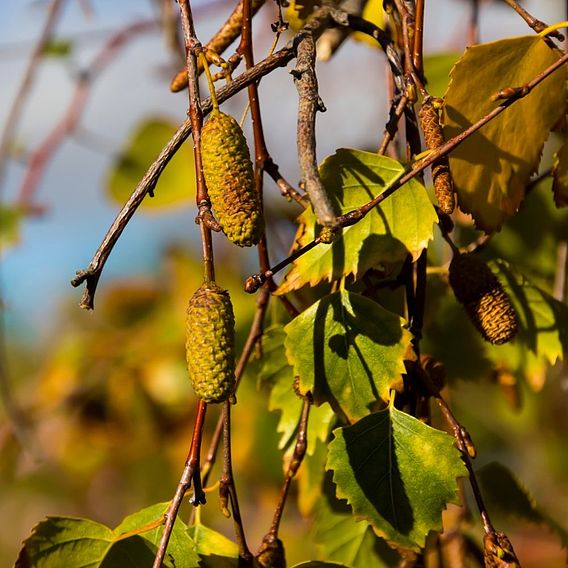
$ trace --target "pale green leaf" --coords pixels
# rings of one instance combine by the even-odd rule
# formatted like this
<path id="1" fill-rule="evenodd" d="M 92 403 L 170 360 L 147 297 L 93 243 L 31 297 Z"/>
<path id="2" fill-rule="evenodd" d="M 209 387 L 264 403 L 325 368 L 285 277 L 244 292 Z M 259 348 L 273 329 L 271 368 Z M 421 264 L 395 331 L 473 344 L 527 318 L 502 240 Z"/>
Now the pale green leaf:
<path id="1" fill-rule="evenodd" d="M 238 545 L 221 534 L 201 524 L 197 524 L 188 528 L 188 532 L 196 546 L 197 552 L 200 558 L 200 568 L 236 568 L 239 564 Z"/>
<path id="2" fill-rule="evenodd" d="M 456 52 L 444 52 L 424 56 L 423 67 L 424 65 L 424 73 L 427 80 L 427 86 L 429 94 L 436 97 L 442 97 L 447 89 L 450 78 L 450 72 L 461 54 Z"/>
<path id="3" fill-rule="evenodd" d="M 327 560 L 331 560 L 342 563 L 353 568 L 389 568 L 397 565 L 400 558 L 397 552 L 388 546 L 385 541 L 377 536 L 366 521 L 356 521 L 350 509 L 345 503 L 326 493 L 318 501 L 314 513 L 312 532 L 314 540 L 318 546 L 319 555 Z"/>
<path id="4" fill-rule="evenodd" d="M 125 203 L 149 167 L 174 134 L 177 128 L 175 124 L 166 119 L 160 118 L 150 118 L 141 123 L 134 132 L 111 167 L 107 175 L 106 188 L 107 196 L 113 201 L 121 205 Z M 184 144 L 170 161 L 162 173 L 154 190 L 155 197 L 146 197 L 141 205 L 142 209 L 155 209 L 176 206 L 181 203 L 190 201 L 195 196 L 195 178 L 193 153 L 188 145 Z"/>
<path id="5" fill-rule="evenodd" d="M 334 280 L 353 273 L 358 278 L 370 268 L 380 266 L 387 268 L 403 261 L 409 252 L 416 259 L 433 235 L 433 226 L 437 221 L 436 213 L 422 184 L 414 178 L 398 190 L 356 224 L 343 230 L 330 245 L 320 244 L 296 260 L 277 291 L 282 294 L 298 289 L 307 284 L 314 285 L 320 282 Z M 404 168 L 399 162 L 384 156 L 352 149 L 338 149 L 335 154 L 325 159 L 320 167 L 322 181 L 337 213 L 345 213 L 366 203 L 382 192 L 399 177 Z M 306 245 L 320 232 L 313 211 L 309 207 L 299 218 L 300 225 L 296 239 L 296 248 Z"/>
<path id="6" fill-rule="evenodd" d="M 491 462 L 476 472 L 477 478 L 481 486 L 482 492 L 490 511 L 494 509 L 506 515 L 511 516 L 530 522 L 546 526 L 558 535 L 564 548 L 568 548 L 568 532 L 540 508 L 531 494 L 508 468 L 496 462 Z"/>
<path id="7" fill-rule="evenodd" d="M 16 206 L 5 204 L 0 204 L 0 253 L 1 253 L 18 242 L 20 238 L 20 231 L 23 214 L 22 210 Z"/>
<path id="8" fill-rule="evenodd" d="M 519 271 L 501 259 L 489 263 L 490 268 L 496 275 L 511 299 L 515 307 L 519 321 L 519 334 L 513 343 L 504 345 L 500 348 L 494 347 L 502 356 L 506 350 L 511 352 L 508 358 L 510 362 L 516 358 L 518 367 L 526 364 L 531 353 L 537 357 L 536 364 L 539 358 L 553 364 L 568 352 L 568 306 L 556 300 L 549 294 L 533 284 Z M 512 352 L 517 353 L 514 358 Z"/>
<path id="9" fill-rule="evenodd" d="M 284 343 L 286 335 L 283 326 L 277 325 L 266 330 L 263 336 L 263 363 L 259 377 L 263 385 L 270 387 L 270 392 L 268 408 L 272 411 L 280 411 L 280 419 L 276 430 L 281 434 L 279 449 L 283 449 L 291 445 L 297 430 L 302 410 L 303 402 L 293 390 L 294 375 L 293 370 L 286 358 Z M 310 411 L 308 433 L 307 452 L 309 456 L 314 452 L 317 439 L 325 441 L 329 432 L 331 422 L 334 416 L 334 412 L 328 404 L 318 407 L 312 407 Z"/>
<path id="10" fill-rule="evenodd" d="M 187 526 L 180 519 L 176 518 L 168 546 L 167 555 L 176 568 L 193 568 L 198 566 L 199 559 L 195 550 L 195 545 L 187 532 Z M 147 525 L 151 524 L 160 519 L 168 508 L 169 503 L 158 503 L 126 517 L 114 531 L 115 537 L 119 539 L 123 538 L 123 534 L 142 529 Z M 138 536 L 150 543 L 157 549 L 165 527 L 161 526 L 147 530 L 141 530 Z"/>
<path id="11" fill-rule="evenodd" d="M 506 219 L 516 213 L 525 195 L 525 188 L 532 173 L 537 169 L 544 143 L 551 129 L 565 113 L 567 68 L 563 66 L 541 83 L 528 96 L 514 104 L 467 139 L 450 154 L 450 165 L 461 210 L 472 214 L 477 227 L 488 232 L 498 231 Z M 558 59 L 559 55 L 548 47 L 544 40 L 535 35 L 501 40 L 470 47 L 452 70 L 451 81 L 445 96 L 445 139 L 453 137 L 487 114 L 498 105 L 490 98 L 504 88 L 522 86 Z"/>
<path id="12" fill-rule="evenodd" d="M 287 355 L 294 366 L 294 373 L 300 377 L 300 391 L 304 394 L 311 392 L 316 404 L 329 403 L 333 409 L 347 417 L 349 421 L 354 421 L 370 413 L 380 400 L 388 402 L 391 389 L 402 387 L 402 375 L 405 371 L 403 360 L 410 350 L 411 333 L 404 328 L 404 320 L 397 315 L 384 309 L 377 303 L 358 294 L 342 291 L 325 297 L 314 304 L 285 327 L 287 337 L 285 343 Z"/>
<path id="13" fill-rule="evenodd" d="M 568 139 L 565 139 L 561 147 L 555 155 L 554 158 L 553 174 L 554 180 L 553 185 L 554 199 L 557 207 L 563 207 L 568 206 Z"/>
<path id="14" fill-rule="evenodd" d="M 337 487 L 337 496 L 348 501 L 356 517 L 364 519 L 371 523 L 376 533 L 392 543 L 408 548 L 417 549 L 424 546 L 426 536 L 430 530 L 441 530 L 441 514 L 447 504 L 459 502 L 456 477 L 467 475 L 467 471 L 451 436 L 428 426 L 411 416 L 398 410 L 391 403 L 386 410 L 365 417 L 352 426 L 341 428 L 334 431 L 335 439 L 330 443 L 327 468 L 333 471 L 333 479 Z"/>

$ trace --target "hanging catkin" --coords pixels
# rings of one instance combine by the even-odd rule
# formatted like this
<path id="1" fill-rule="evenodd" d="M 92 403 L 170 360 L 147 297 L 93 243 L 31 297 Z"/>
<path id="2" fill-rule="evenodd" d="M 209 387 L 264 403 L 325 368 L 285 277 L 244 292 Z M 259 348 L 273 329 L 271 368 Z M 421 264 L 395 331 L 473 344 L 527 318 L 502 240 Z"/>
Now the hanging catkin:
<path id="1" fill-rule="evenodd" d="M 437 199 L 441 210 L 447 214 L 451 214 L 455 208 L 455 198 L 453 184 L 449 167 L 448 158 L 444 156 L 435 161 L 432 166 L 432 176 L 435 193 Z M 432 103 L 432 97 L 426 97 L 423 102 L 418 115 L 423 132 L 426 145 L 428 149 L 434 150 L 444 144 L 445 140 L 440 122 L 438 111 Z"/>

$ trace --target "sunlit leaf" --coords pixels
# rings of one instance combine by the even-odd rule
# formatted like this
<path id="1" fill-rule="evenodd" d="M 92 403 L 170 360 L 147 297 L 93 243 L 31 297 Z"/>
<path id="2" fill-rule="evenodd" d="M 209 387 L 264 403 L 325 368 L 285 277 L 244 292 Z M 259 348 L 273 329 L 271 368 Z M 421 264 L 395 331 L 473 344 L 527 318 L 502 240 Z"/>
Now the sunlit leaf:
<path id="1" fill-rule="evenodd" d="M 554 157 L 553 175 L 554 179 L 553 188 L 555 204 L 559 207 L 564 207 L 568 205 L 568 140 L 565 139 L 561 147 Z"/>
<path id="2" fill-rule="evenodd" d="M 523 351 L 528 351 L 552 364 L 568 352 L 568 306 L 554 298 L 549 294 L 533 284 L 519 271 L 502 260 L 490 262 L 490 266 L 511 298 L 516 310 L 519 320 L 519 331 L 518 336 L 513 345 L 504 347 L 512 350 L 516 348 L 521 363 L 524 359 Z"/>
<path id="3" fill-rule="evenodd" d="M 297 564 L 292 568 L 339 568 L 337 567 L 348 568 L 345 564 L 341 564 L 333 562 L 327 562 L 314 560 L 312 561 L 304 562 Z"/>
<path id="4" fill-rule="evenodd" d="M 330 443 L 327 468 L 333 471 L 333 479 L 337 486 L 337 496 L 348 501 L 355 516 L 369 521 L 378 535 L 400 546 L 416 549 L 425 545 L 425 539 L 429 530 L 441 530 L 441 513 L 448 503 L 459 503 L 456 478 L 468 474 L 459 452 L 454 446 L 454 439 L 447 434 L 429 427 L 415 418 L 398 410 L 391 403 L 386 410 L 367 416 L 352 426 L 341 428 L 334 431 L 335 439 Z"/>
<path id="5" fill-rule="evenodd" d="M 345 228 L 330 245 L 320 244 L 296 260 L 277 292 L 282 294 L 302 287 L 307 284 L 314 285 L 320 282 L 333 280 L 353 273 L 357 278 L 372 267 L 397 264 L 403 261 L 409 252 L 416 259 L 433 235 L 433 226 L 437 219 L 435 211 L 422 184 L 413 179 L 402 187 L 355 225 Z M 404 168 L 399 162 L 377 154 L 350 149 L 338 149 L 335 154 L 325 159 L 320 167 L 321 178 L 337 213 L 345 213 L 362 205 L 384 191 L 400 174 Z M 296 248 L 306 245 L 319 233 L 313 213 L 309 207 L 299 218 L 300 225 L 296 238 Z"/>
<path id="6" fill-rule="evenodd" d="M 540 508 L 531 494 L 508 468 L 496 462 L 491 462 L 476 472 L 477 478 L 481 486 L 484 498 L 490 510 L 495 509 L 506 515 L 511 516 L 530 522 L 547 526 L 558 535 L 564 548 L 568 548 L 568 532 Z"/>
<path id="7" fill-rule="evenodd" d="M 388 546 L 383 539 L 377 537 L 368 523 L 364 521 L 356 521 L 350 509 L 345 503 L 326 493 L 319 498 L 315 509 L 312 528 L 313 537 L 318 546 L 322 558 L 342 563 L 353 568 L 389 568 L 397 565 L 400 558 L 397 552 Z"/>
<path id="8" fill-rule="evenodd" d="M 365 5 L 363 10 L 362 17 L 366 20 L 376 25 L 380 28 L 384 28 L 384 12 L 382 0 L 368 0 Z M 368 44 L 374 47 L 381 47 L 377 41 L 377 40 L 368 35 L 361 32 L 353 32 L 353 38 L 357 40 Z"/>
<path id="9" fill-rule="evenodd" d="M 450 156 L 450 164 L 461 210 L 472 214 L 478 228 L 491 232 L 499 230 L 505 220 L 516 212 L 524 197 L 526 185 L 531 175 L 537 168 L 544 143 L 551 129 L 565 113 L 567 69 L 563 65 L 522 100 L 517 102 L 462 143 Z M 445 138 L 451 138 L 484 116 L 500 103 L 492 101 L 492 96 L 505 88 L 522 86 L 558 59 L 559 55 L 540 38 L 534 35 L 496 41 L 470 47 L 451 72 L 451 81 L 445 96 Z"/>
<path id="10" fill-rule="evenodd" d="M 169 503 L 158 503 L 126 517 L 118 527 L 114 530 L 115 538 L 123 539 L 126 533 L 141 531 L 137 538 L 141 538 L 150 543 L 157 549 L 164 530 L 163 524 L 148 530 L 140 530 L 153 525 L 162 518 L 168 507 Z M 199 559 L 197 555 L 195 544 L 188 534 L 186 525 L 180 519 L 176 518 L 168 546 L 167 551 L 168 558 L 176 568 L 193 568 L 199 565 Z"/>
<path id="11" fill-rule="evenodd" d="M 280 411 L 280 419 L 278 425 L 278 431 L 281 435 L 279 450 L 291 444 L 299 423 L 303 402 L 293 390 L 294 375 L 293 370 L 286 357 L 284 345 L 286 334 L 282 326 L 275 326 L 265 331 L 263 338 L 263 364 L 260 374 L 260 381 L 271 388 L 268 409 Z M 314 452 L 316 439 L 326 440 L 330 425 L 334 413 L 329 404 L 310 408 L 307 451 L 309 456 Z"/>
<path id="12" fill-rule="evenodd" d="M 106 191 L 108 197 L 113 201 L 121 205 L 125 203 L 151 164 L 171 138 L 177 129 L 175 124 L 166 119 L 160 118 L 150 118 L 141 123 L 134 132 L 112 166 L 107 176 Z M 159 179 L 154 191 L 155 197 L 146 197 L 142 203 L 141 208 L 161 208 L 174 206 L 188 201 L 195 196 L 195 181 L 193 153 L 186 143 L 178 151 L 168 164 Z"/>
<path id="13" fill-rule="evenodd" d="M 236 568 L 239 564 L 238 545 L 221 534 L 201 524 L 197 524 L 188 528 L 188 532 L 195 544 L 200 560 L 200 568 Z"/>
<path id="14" fill-rule="evenodd" d="M 23 215 L 22 211 L 17 207 L 5 204 L 0 204 L 0 254 L 18 242 L 20 238 L 20 228 Z"/>
<path id="15" fill-rule="evenodd" d="M 442 97 L 447 89 L 450 78 L 450 72 L 461 54 L 456 52 L 444 52 L 424 56 L 423 67 L 424 65 L 424 73 L 427 80 L 427 86 L 429 94 L 436 97 Z"/>
<path id="16" fill-rule="evenodd" d="M 167 504 L 157 504 L 127 517 L 114 531 L 103 525 L 90 520 L 68 517 L 49 517 L 34 528 L 30 537 L 25 541 L 16 564 L 16 568 L 25 568 L 32 566 L 39 568 L 49 568 L 56 566 L 103 568 L 135 568 L 152 565 L 163 530 L 163 525 L 145 530 L 149 523 L 155 524 L 167 508 Z M 185 529 L 185 525 L 178 519 L 175 524 L 167 554 L 164 560 L 164 566 L 171 568 L 194 568 L 198 566 L 198 558 L 195 552 L 195 546 Z"/>
<path id="17" fill-rule="evenodd" d="M 337 411 L 345 415 L 351 422 L 369 414 L 380 400 L 389 401 L 390 389 L 402 387 L 402 375 L 405 371 L 404 360 L 409 351 L 411 335 L 403 326 L 405 321 L 397 315 L 384 309 L 375 302 L 358 294 L 342 291 L 325 297 L 311 306 L 285 327 L 287 337 L 285 342 L 287 355 L 294 366 L 294 371 L 300 378 L 299 389 L 304 394 L 311 392 L 316 404 L 327 402 Z"/>

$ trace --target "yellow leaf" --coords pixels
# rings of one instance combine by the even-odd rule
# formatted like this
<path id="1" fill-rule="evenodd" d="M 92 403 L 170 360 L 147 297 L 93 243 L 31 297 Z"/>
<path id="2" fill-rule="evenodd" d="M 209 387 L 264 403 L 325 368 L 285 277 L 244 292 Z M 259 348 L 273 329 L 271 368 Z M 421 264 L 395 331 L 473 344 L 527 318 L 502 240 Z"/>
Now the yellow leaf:
<path id="1" fill-rule="evenodd" d="M 554 200 L 557 207 L 563 207 L 568 206 L 568 140 L 565 139 L 562 146 L 554 156 L 553 177 L 554 178 L 553 185 Z"/>
<path id="2" fill-rule="evenodd" d="M 467 139 L 450 156 L 450 165 L 461 209 L 473 216 L 477 227 L 489 233 L 499 230 L 506 219 L 516 213 L 525 195 L 525 189 L 531 175 L 537 169 L 544 143 L 551 129 L 565 113 L 567 69 L 562 67 L 538 85 L 529 95 L 514 104 Z M 453 69 L 445 100 L 445 131 L 446 139 L 453 137 L 490 112 L 499 103 L 492 101 L 492 96 L 504 88 L 523 86 L 560 57 L 538 35 L 501 40 L 469 48 Z"/>

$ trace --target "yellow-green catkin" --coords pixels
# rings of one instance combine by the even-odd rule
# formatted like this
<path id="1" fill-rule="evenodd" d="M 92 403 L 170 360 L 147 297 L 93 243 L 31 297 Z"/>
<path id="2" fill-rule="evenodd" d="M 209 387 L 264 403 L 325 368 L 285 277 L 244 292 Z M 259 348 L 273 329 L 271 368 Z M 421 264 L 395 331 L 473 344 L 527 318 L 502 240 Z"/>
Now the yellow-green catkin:
<path id="1" fill-rule="evenodd" d="M 484 261 L 470 254 L 463 254 L 455 253 L 449 268 L 449 278 L 450 284 L 458 301 L 463 304 L 471 320 L 484 339 L 491 343 L 499 345 L 512 340 L 518 331 L 518 320 L 516 312 L 508 295 L 497 278 Z"/>
<path id="2" fill-rule="evenodd" d="M 453 182 L 450 171 L 448 158 L 445 156 L 438 159 L 432 166 L 432 176 L 435 194 L 442 212 L 450 214 L 455 210 L 455 198 Z M 424 101 L 418 114 L 420 122 L 424 135 L 425 142 L 428 149 L 433 150 L 443 145 L 445 141 L 438 111 L 432 103 L 432 98 L 428 97 Z"/>
<path id="3" fill-rule="evenodd" d="M 234 315 L 229 293 L 212 282 L 205 282 L 192 296 L 187 310 L 186 331 L 186 357 L 194 391 L 199 398 L 208 403 L 217 403 L 225 401 L 232 394 L 235 387 L 234 324 Z"/>
<path id="4" fill-rule="evenodd" d="M 204 175 L 214 213 L 223 231 L 232 242 L 240 246 L 251 246 L 258 243 L 263 231 L 264 225 L 260 203 L 254 184 L 254 174 L 246 139 L 238 123 L 232 116 L 215 110 L 203 127 L 201 135 L 201 149 Z"/>

